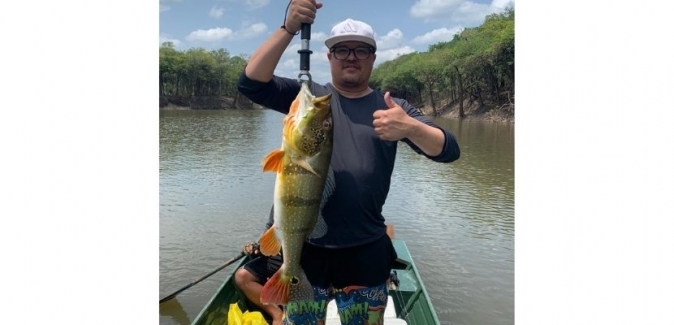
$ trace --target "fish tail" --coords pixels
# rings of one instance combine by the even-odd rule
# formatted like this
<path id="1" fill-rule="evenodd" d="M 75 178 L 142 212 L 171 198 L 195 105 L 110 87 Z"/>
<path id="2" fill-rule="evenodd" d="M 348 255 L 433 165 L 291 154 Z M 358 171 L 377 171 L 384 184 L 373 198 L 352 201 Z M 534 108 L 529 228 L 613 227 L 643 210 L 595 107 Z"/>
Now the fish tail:
<path id="1" fill-rule="evenodd" d="M 263 304 L 286 305 L 290 302 L 295 301 L 310 301 L 314 299 L 313 289 L 304 271 L 300 268 L 298 276 L 292 276 L 285 273 L 286 268 L 284 263 L 277 271 L 267 282 L 262 289 L 260 296 L 260 300 Z"/>
<path id="2" fill-rule="evenodd" d="M 265 284 L 262 289 L 260 295 L 260 302 L 264 304 L 285 305 L 288 303 L 290 294 L 291 277 L 284 274 L 285 270 L 285 264 L 283 264 Z"/>

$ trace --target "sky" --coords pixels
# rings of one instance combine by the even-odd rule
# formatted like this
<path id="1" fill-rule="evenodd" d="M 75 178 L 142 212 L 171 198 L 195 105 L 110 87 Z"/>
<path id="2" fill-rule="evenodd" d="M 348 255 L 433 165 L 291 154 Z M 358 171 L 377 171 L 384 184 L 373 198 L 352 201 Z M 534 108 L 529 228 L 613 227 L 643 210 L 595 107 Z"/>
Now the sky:
<path id="1" fill-rule="evenodd" d="M 373 1 L 355 0 L 324 0 L 322 8 L 318 10 L 316 20 L 312 27 L 310 48 L 313 52 L 310 65 L 310 73 L 315 81 L 323 84 L 331 80 L 324 42 L 334 25 L 348 18 L 364 21 L 373 27 L 378 47 L 375 66 L 404 54 L 427 51 L 430 45 L 451 40 L 453 36 L 464 29 L 481 25 L 486 15 L 502 11 L 509 5 L 514 6 L 514 0 L 434 0 L 400 1 L 377 0 Z M 200 47 L 208 50 L 224 48 L 232 55 L 244 55 L 248 57 L 268 36 L 282 25 L 288 0 L 212 0 L 208 1 L 172 0 L 160 0 L 159 9 L 159 45 L 167 41 L 173 42 L 178 50 Z M 277 67 L 276 74 L 287 77 L 296 78 L 299 72 L 299 61 L 300 37 L 296 36 L 285 52 Z"/>

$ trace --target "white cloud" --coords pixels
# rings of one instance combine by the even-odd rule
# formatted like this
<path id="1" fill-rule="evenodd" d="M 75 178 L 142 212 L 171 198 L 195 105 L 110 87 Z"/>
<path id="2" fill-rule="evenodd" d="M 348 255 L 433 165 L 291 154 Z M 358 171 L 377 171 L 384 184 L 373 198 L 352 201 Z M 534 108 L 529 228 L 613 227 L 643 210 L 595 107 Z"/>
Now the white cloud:
<path id="1" fill-rule="evenodd" d="M 514 8 L 515 1 L 513 0 L 493 0 L 491 4 L 491 7 L 498 9 L 504 9 L 509 6 L 513 6 Z"/>
<path id="2" fill-rule="evenodd" d="M 296 42 L 293 42 L 285 49 L 283 55 L 282 53 L 282 57 L 286 57 L 291 55 L 293 54 L 297 54 L 297 51 L 301 49 L 301 44 Z"/>
<path id="3" fill-rule="evenodd" d="M 484 4 L 480 4 L 468 1 L 463 3 L 455 10 L 451 16 L 452 21 L 458 23 L 462 23 L 468 26 L 476 26 L 482 24 L 484 21 L 485 16 L 495 12 L 495 8 L 491 7 L 490 5 Z"/>
<path id="4" fill-rule="evenodd" d="M 214 28 L 206 30 L 201 29 L 190 33 L 185 39 L 191 42 L 204 42 L 215 43 L 224 40 L 243 40 L 255 37 L 266 32 L 268 27 L 263 23 L 256 23 L 233 32 L 230 28 Z"/>
<path id="5" fill-rule="evenodd" d="M 312 32 L 311 35 L 311 40 L 313 45 L 313 41 L 315 41 L 318 43 L 320 43 L 320 46 L 325 46 L 324 41 L 328 38 L 328 34 L 321 32 L 315 32 L 317 33 Z"/>
<path id="6" fill-rule="evenodd" d="M 413 18 L 420 18 L 425 20 L 429 20 L 446 17 L 451 15 L 454 9 L 461 4 L 464 0 L 419 0 L 413 4 L 409 12 Z"/>
<path id="7" fill-rule="evenodd" d="M 295 69 L 299 72 L 299 58 L 289 58 L 282 61 L 281 64 L 277 65 L 277 69 L 279 67 L 286 70 L 290 70 Z"/>
<path id="8" fill-rule="evenodd" d="M 181 45 L 181 41 L 177 39 L 173 38 L 172 38 L 168 35 L 160 35 L 159 40 L 159 46 L 166 42 L 172 42 L 176 48 L 180 46 Z"/>
<path id="9" fill-rule="evenodd" d="M 423 35 L 415 37 L 413 40 L 414 43 L 421 44 L 434 44 L 440 42 L 447 42 L 452 40 L 455 34 L 460 33 L 465 28 L 461 27 L 455 27 L 451 29 L 445 28 L 436 29 Z"/>
<path id="10" fill-rule="evenodd" d="M 160 4 L 159 7 L 160 13 L 163 12 L 167 11 L 171 9 L 173 4 L 176 4 L 182 2 L 182 0 L 159 0 Z"/>
<path id="11" fill-rule="evenodd" d="M 270 0 L 243 0 L 243 4 L 246 8 L 248 10 L 252 10 L 256 9 L 261 8 L 268 5 L 270 2 Z"/>
<path id="12" fill-rule="evenodd" d="M 328 54 L 327 48 L 325 47 L 324 46 L 324 50 L 317 52 L 313 53 L 314 57 L 312 62 L 318 62 L 318 64 L 324 64 L 327 66 L 329 66 L 329 62 L 327 54 Z"/>
<path id="13" fill-rule="evenodd" d="M 240 40 L 252 38 L 259 35 L 264 34 L 268 28 L 266 24 L 262 23 L 257 23 L 250 25 L 241 29 L 237 31 L 232 35 L 232 39 L 236 40 Z"/>
<path id="14" fill-rule="evenodd" d="M 441 21 L 448 22 L 455 25 L 461 24 L 470 27 L 480 25 L 484 20 L 485 16 L 501 11 L 510 5 L 514 5 L 514 0 L 492 0 L 491 4 L 477 3 L 472 1 L 460 0 L 418 0 L 410 9 L 410 15 L 414 18 L 421 19 L 426 22 L 433 21 Z"/>
<path id="15" fill-rule="evenodd" d="M 382 51 L 377 50 L 377 57 L 375 63 L 375 68 L 379 64 L 388 61 L 393 60 L 402 55 L 412 53 L 417 51 L 409 46 L 404 46 L 397 48 L 389 49 Z"/>
<path id="16" fill-rule="evenodd" d="M 211 28 L 213 29 L 204 30 L 200 29 L 192 32 L 185 38 L 191 42 L 218 42 L 224 39 L 232 38 L 233 33 L 232 29 L 227 28 Z"/>
<path id="17" fill-rule="evenodd" d="M 383 50 L 390 49 L 398 47 L 402 45 L 404 39 L 402 31 L 397 28 L 395 28 L 377 40 L 377 47 L 378 51 Z"/>
<path id="18" fill-rule="evenodd" d="M 209 16 L 217 19 L 222 17 L 225 11 L 225 10 L 223 7 L 219 6 L 214 6 L 210 9 L 209 14 Z"/>

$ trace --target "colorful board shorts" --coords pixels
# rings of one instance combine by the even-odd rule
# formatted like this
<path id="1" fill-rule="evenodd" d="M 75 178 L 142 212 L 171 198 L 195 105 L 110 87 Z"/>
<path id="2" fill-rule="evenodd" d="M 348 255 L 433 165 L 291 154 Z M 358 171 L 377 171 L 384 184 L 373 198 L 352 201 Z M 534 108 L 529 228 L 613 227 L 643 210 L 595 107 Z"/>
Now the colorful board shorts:
<path id="1" fill-rule="evenodd" d="M 357 247 L 341 249 L 328 249 L 306 244 L 303 249 L 301 264 L 313 286 L 314 300 L 310 301 L 291 302 L 285 308 L 285 324 L 303 325 L 308 324 L 325 324 L 327 305 L 334 298 L 342 324 L 382 324 L 387 301 L 388 290 L 387 284 L 393 264 L 397 257 L 395 250 L 389 237 L 385 235 L 372 243 Z"/>

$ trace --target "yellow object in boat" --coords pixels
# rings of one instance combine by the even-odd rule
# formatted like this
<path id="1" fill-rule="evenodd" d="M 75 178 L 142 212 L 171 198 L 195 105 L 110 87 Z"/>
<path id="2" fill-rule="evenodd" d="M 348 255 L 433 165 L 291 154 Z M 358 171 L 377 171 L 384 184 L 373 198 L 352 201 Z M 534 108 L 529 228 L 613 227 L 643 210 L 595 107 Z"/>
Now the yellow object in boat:
<path id="1" fill-rule="evenodd" d="M 268 325 L 268 324 L 261 313 L 257 311 L 251 312 L 247 311 L 242 313 L 237 303 L 234 303 L 230 305 L 228 313 L 228 325 Z"/>

